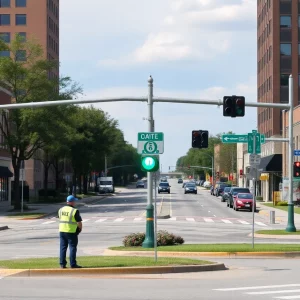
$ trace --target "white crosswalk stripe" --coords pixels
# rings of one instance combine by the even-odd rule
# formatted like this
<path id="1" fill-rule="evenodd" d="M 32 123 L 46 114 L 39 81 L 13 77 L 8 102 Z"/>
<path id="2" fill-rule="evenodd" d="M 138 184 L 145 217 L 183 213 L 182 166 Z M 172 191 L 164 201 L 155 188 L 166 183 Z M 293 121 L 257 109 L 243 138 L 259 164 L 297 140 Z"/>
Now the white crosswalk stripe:
<path id="1" fill-rule="evenodd" d="M 214 220 L 213 220 L 209 218 L 204 218 L 204 221 L 208 223 L 214 223 Z"/>
<path id="2" fill-rule="evenodd" d="M 118 218 L 113 221 L 115 222 L 121 222 L 126 218 Z"/>
<path id="3" fill-rule="evenodd" d="M 144 219 L 140 217 L 137 218 L 134 218 L 134 221 L 142 221 Z"/>
<path id="4" fill-rule="evenodd" d="M 230 220 L 222 219 L 222 222 L 229 224 L 233 224 L 232 223 Z"/>
<path id="5" fill-rule="evenodd" d="M 186 221 L 193 222 L 195 222 L 195 219 L 193 218 L 186 218 Z"/>
<path id="6" fill-rule="evenodd" d="M 242 224 L 249 225 L 251 223 L 246 222 L 248 221 L 240 220 L 236 220 Z"/>
<path id="7" fill-rule="evenodd" d="M 172 217 L 168 220 L 172 221 L 176 221 L 176 217 Z"/>
<path id="8" fill-rule="evenodd" d="M 85 219 L 81 221 L 83 222 L 81 223 L 84 223 L 90 220 L 91 219 Z"/>
<path id="9" fill-rule="evenodd" d="M 44 225 L 46 225 L 57 222 L 55 221 L 47 221 L 41 224 Z"/>
<path id="10" fill-rule="evenodd" d="M 295 289 L 295 287 L 300 287 L 300 284 L 288 284 L 286 285 L 280 285 L 258 286 L 240 287 L 234 288 L 214 289 L 214 291 L 223 292 L 241 292 L 245 295 L 254 296 L 268 296 L 272 298 L 264 298 L 267 299 L 300 299 L 300 289 Z M 291 295 L 291 294 L 295 294 L 296 295 Z M 280 296 L 278 295 L 281 294 Z"/>
<path id="11" fill-rule="evenodd" d="M 267 225 L 261 222 L 255 222 L 255 224 L 262 226 L 267 226 Z"/>
<path id="12" fill-rule="evenodd" d="M 106 221 L 108 219 L 104 218 L 102 218 L 97 220 L 96 219 L 95 223 L 102 222 Z"/>

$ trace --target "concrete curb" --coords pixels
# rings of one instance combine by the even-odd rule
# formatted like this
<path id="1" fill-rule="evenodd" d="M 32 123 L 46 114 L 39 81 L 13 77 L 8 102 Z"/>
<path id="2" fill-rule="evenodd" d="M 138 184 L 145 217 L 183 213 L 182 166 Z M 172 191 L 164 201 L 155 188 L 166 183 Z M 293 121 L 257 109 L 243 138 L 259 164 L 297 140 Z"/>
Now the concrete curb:
<path id="1" fill-rule="evenodd" d="M 254 237 L 261 238 L 278 239 L 290 239 L 288 240 L 293 239 L 297 240 L 299 239 L 300 241 L 300 235 L 274 235 L 262 234 L 258 234 L 256 233 L 255 232 Z M 252 237 L 252 234 L 249 234 L 249 237 Z"/>
<path id="2" fill-rule="evenodd" d="M 241 257 L 290 257 L 288 258 L 295 257 L 300 257 L 300 252 L 167 252 L 163 251 L 158 253 L 158 257 L 224 257 L 230 258 Z M 120 251 L 106 249 L 102 255 L 109 256 L 153 256 L 153 252 L 147 251 Z"/>
<path id="3" fill-rule="evenodd" d="M 36 277 L 47 276 L 45 277 L 54 276 L 67 276 L 90 275 L 113 274 L 151 274 L 174 273 L 189 273 L 194 272 L 215 271 L 228 270 L 223 263 L 214 263 L 216 264 L 198 265 L 192 265 L 170 266 L 139 267 L 105 268 L 93 268 L 71 269 L 35 269 L 19 270 L 15 273 L 7 276 L 12 277 Z"/>
<path id="4" fill-rule="evenodd" d="M 0 226 L 0 231 L 7 230 L 10 228 L 7 226 Z"/>
<path id="5" fill-rule="evenodd" d="M 166 211 L 163 215 L 162 212 L 164 212 L 164 200 L 165 200 L 163 195 L 160 205 L 159 210 L 158 216 L 157 214 L 157 219 L 167 219 L 171 218 L 170 213 L 170 208 L 166 210 L 169 210 L 169 213 L 166 213 Z"/>

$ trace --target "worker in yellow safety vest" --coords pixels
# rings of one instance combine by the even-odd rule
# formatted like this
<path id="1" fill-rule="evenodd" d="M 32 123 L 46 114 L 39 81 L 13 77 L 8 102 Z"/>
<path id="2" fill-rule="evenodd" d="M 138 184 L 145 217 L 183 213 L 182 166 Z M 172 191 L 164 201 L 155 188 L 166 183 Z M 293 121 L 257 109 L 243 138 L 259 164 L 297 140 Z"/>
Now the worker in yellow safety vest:
<path id="1" fill-rule="evenodd" d="M 70 257 L 70 264 L 71 268 L 83 268 L 77 264 L 76 257 L 78 241 L 78 236 L 82 229 L 82 219 L 80 215 L 79 210 L 75 208 L 75 203 L 78 199 L 72 195 L 67 197 L 67 204 L 58 211 L 59 224 L 60 240 L 60 267 L 65 269 L 67 264 L 66 257 L 66 253 L 69 245 Z"/>

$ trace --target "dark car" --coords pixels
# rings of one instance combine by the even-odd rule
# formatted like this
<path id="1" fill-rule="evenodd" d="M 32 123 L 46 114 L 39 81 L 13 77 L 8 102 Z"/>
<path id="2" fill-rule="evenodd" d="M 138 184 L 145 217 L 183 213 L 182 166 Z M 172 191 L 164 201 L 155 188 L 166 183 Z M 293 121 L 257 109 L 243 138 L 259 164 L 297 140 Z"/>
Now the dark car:
<path id="1" fill-rule="evenodd" d="M 221 194 L 221 202 L 223 202 L 227 201 L 228 196 L 229 197 L 228 193 L 230 192 L 231 187 L 225 187 L 222 193 Z"/>
<path id="2" fill-rule="evenodd" d="M 186 183 L 186 184 L 184 188 L 184 192 L 185 194 L 190 193 L 198 194 L 197 193 L 197 187 L 195 183 L 193 182 L 190 182 Z"/>
<path id="3" fill-rule="evenodd" d="M 256 211 L 256 206 L 253 197 L 253 195 L 249 193 L 238 193 L 236 197 L 234 199 L 233 209 L 237 211 L 240 209 L 245 209 L 251 211 L 252 211 L 254 204 L 254 211 Z"/>
<path id="4" fill-rule="evenodd" d="M 249 188 L 236 187 L 232 187 L 229 192 L 228 194 L 227 203 L 227 207 L 233 208 L 231 207 L 233 207 L 234 199 L 237 195 L 239 193 L 249 193 L 249 194 L 251 193 L 249 189 Z"/>
<path id="5" fill-rule="evenodd" d="M 188 182 L 183 182 L 182 187 L 183 189 L 187 183 Z"/>
<path id="6" fill-rule="evenodd" d="M 138 181 L 136 184 L 136 188 L 144 188 L 145 187 L 145 183 L 142 181 Z"/>
<path id="7" fill-rule="evenodd" d="M 158 193 L 166 192 L 164 193 L 170 193 L 170 186 L 168 182 L 160 182 L 158 188 Z"/>
<path id="8" fill-rule="evenodd" d="M 225 187 L 231 187 L 231 185 L 229 184 L 220 183 L 220 185 L 219 183 L 215 189 L 215 192 L 214 193 L 216 197 L 220 196 L 224 190 Z"/>
<path id="9" fill-rule="evenodd" d="M 183 183 L 183 179 L 179 178 L 178 181 L 179 184 Z"/>

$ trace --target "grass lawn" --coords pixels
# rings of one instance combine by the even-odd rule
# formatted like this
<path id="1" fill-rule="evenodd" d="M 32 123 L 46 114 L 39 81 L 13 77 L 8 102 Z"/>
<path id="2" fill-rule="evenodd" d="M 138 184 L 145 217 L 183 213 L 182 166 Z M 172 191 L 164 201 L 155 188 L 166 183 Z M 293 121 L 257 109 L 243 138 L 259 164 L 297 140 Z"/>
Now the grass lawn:
<path id="1" fill-rule="evenodd" d="M 231 253 L 238 252 L 292 252 L 300 250 L 299 244 L 255 244 L 254 249 L 253 249 L 251 244 L 185 244 L 187 245 L 166 246 L 158 247 L 158 251 L 183 252 L 233 252 Z M 110 247 L 109 249 L 113 250 L 124 251 L 153 251 L 153 249 L 149 249 L 140 247 L 125 247 L 122 246 L 118 247 Z"/>
<path id="2" fill-rule="evenodd" d="M 279 209 L 284 211 L 288 211 L 288 206 L 273 206 L 273 204 L 271 203 L 263 203 L 262 208 L 263 206 L 264 205 L 270 207 L 275 207 L 273 208 Z M 294 206 L 294 213 L 300 214 L 300 207 L 298 207 Z"/>
<path id="3" fill-rule="evenodd" d="M 7 217 L 12 218 L 19 218 L 17 219 L 24 218 L 34 218 L 32 219 L 44 216 L 47 213 L 35 213 L 29 212 L 27 213 L 16 213 L 8 215 Z"/>
<path id="4" fill-rule="evenodd" d="M 214 262 L 184 258 L 158 258 L 158 263 L 154 262 L 154 258 L 150 257 L 136 257 L 94 256 L 87 256 L 83 257 L 77 257 L 78 264 L 86 268 L 113 267 L 127 267 L 140 266 L 138 267 L 147 266 L 165 266 L 188 265 L 200 265 L 211 264 Z M 0 261 L 0 268 L 17 269 L 50 269 L 59 268 L 59 258 L 31 258 L 29 259 L 24 259 L 6 260 Z"/>
<path id="5" fill-rule="evenodd" d="M 261 230 L 254 232 L 258 234 L 275 235 L 298 235 L 300 234 L 300 230 L 298 230 L 295 232 L 288 232 L 285 230 Z"/>

